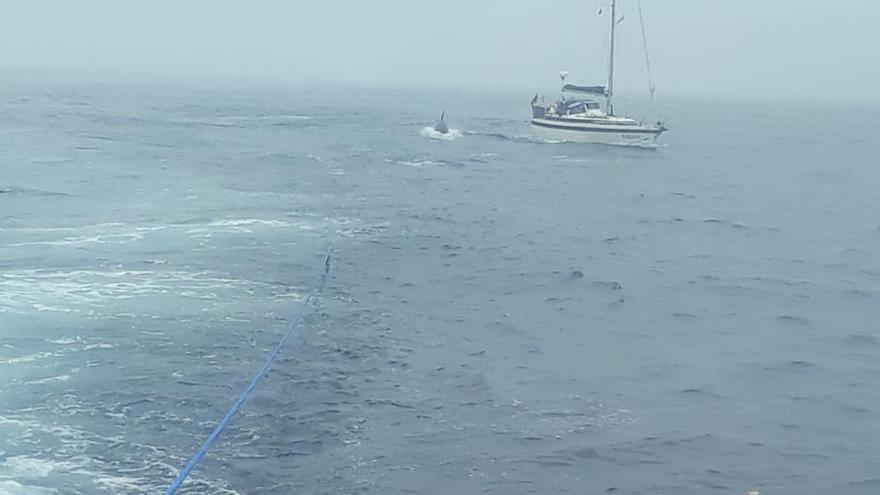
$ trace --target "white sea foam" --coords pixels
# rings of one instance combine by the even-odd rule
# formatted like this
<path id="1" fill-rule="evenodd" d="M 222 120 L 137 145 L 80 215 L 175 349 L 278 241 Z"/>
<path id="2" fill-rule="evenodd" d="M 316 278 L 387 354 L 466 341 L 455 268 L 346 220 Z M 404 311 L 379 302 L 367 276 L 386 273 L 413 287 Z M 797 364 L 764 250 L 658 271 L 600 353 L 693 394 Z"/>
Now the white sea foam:
<path id="1" fill-rule="evenodd" d="M 61 383 L 70 381 L 73 378 L 69 375 L 59 375 L 40 379 L 27 381 L 26 384 L 31 385 L 39 385 L 46 384 Z"/>
<path id="2" fill-rule="evenodd" d="M 94 344 L 90 344 L 83 347 L 83 350 L 106 350 L 115 348 L 114 344 L 104 343 L 98 343 Z"/>
<path id="3" fill-rule="evenodd" d="M 145 234 L 166 228 L 165 225 L 133 227 L 127 224 L 118 222 L 102 223 L 79 226 L 74 229 L 65 227 L 19 228 L 12 230 L 37 234 L 43 234 L 74 231 L 78 234 L 57 238 L 27 240 L 9 245 L 9 247 L 42 246 L 62 246 L 79 247 L 94 244 L 125 244 L 138 241 L 144 238 Z"/>
<path id="4" fill-rule="evenodd" d="M 48 358 L 57 356 L 57 353 L 49 352 L 39 352 L 23 356 L 15 357 L 4 359 L 0 359 L 0 365 L 7 364 L 11 365 L 14 364 L 29 363 Z"/>
<path id="5" fill-rule="evenodd" d="M 230 115 L 219 117 L 219 122 L 256 122 L 263 121 L 296 120 L 312 120 L 316 118 L 316 116 L 304 114 L 278 114 L 276 115 Z"/>
<path id="6" fill-rule="evenodd" d="M 440 163 L 429 160 L 392 160 L 388 159 L 390 160 L 386 160 L 386 163 L 393 163 L 401 165 L 404 165 L 415 168 L 420 168 L 426 166 L 436 165 L 440 165 Z"/>
<path id="7" fill-rule="evenodd" d="M 36 164 L 57 164 L 71 162 L 73 158 L 67 157 L 38 156 L 30 159 L 30 162 Z"/>
<path id="8" fill-rule="evenodd" d="M 534 136 L 526 135 L 516 135 L 513 139 L 517 140 L 521 140 L 529 142 L 539 143 L 544 144 L 564 144 L 566 141 L 542 138 Z"/>
<path id="9" fill-rule="evenodd" d="M 59 493 L 55 490 L 41 487 L 31 486 L 26 486 L 12 480 L 0 480 L 0 495 L 53 495 Z"/>
<path id="10" fill-rule="evenodd" d="M 114 271 L 93 271 L 87 270 L 65 271 L 29 270 L 10 270 L 0 274 L 0 309 L 21 312 L 39 311 L 69 313 L 89 313 L 104 310 L 107 300 L 121 301 L 138 297 L 188 293 L 200 296 L 254 284 L 250 281 L 224 278 L 204 272 L 191 272 L 179 270 L 159 271 L 120 270 Z"/>
<path id="11" fill-rule="evenodd" d="M 117 437 L 107 437 L 74 428 L 45 425 L 32 420 L 18 420 L 0 416 L 0 425 L 20 429 L 28 439 L 35 432 L 51 434 L 61 444 L 53 450 L 55 456 L 62 456 L 63 460 L 23 455 L 8 457 L 0 465 L 0 495 L 51 495 L 59 492 L 34 485 L 34 481 L 49 478 L 56 479 L 73 476 L 89 479 L 97 487 L 112 493 L 152 493 L 156 491 L 155 478 L 157 473 L 168 472 L 171 468 L 162 459 L 163 453 L 153 446 L 138 444 L 129 445 L 149 452 L 149 457 L 136 466 L 127 466 L 109 465 L 106 460 L 82 455 L 83 445 L 101 443 L 111 445 L 125 441 Z M 221 480 L 204 480 L 197 477 L 193 480 L 206 484 L 211 493 L 236 493 L 228 488 L 228 484 Z"/>
<path id="12" fill-rule="evenodd" d="M 44 478 L 54 471 L 58 470 L 61 471 L 69 470 L 76 467 L 76 464 L 68 462 L 63 462 L 42 458 L 23 456 L 13 456 L 5 459 L 0 465 L 0 473 L 9 478 L 28 479 Z"/>
<path id="13" fill-rule="evenodd" d="M 213 221 L 208 225 L 215 227 L 228 227 L 251 226 L 282 227 L 287 227 L 291 225 L 286 222 L 278 220 L 271 220 L 259 219 L 246 218 L 242 219 L 222 219 Z"/>
<path id="14" fill-rule="evenodd" d="M 423 137 L 437 140 L 450 141 L 463 137 L 463 133 L 459 129 L 455 129 L 451 128 L 447 133 L 442 133 L 434 129 L 433 127 L 428 126 L 421 129 L 420 133 Z"/>
<path id="15" fill-rule="evenodd" d="M 104 235 L 79 236 L 67 237 L 62 239 L 54 240 L 33 241 L 10 244 L 9 247 L 18 247 L 39 245 L 56 246 L 80 246 L 90 244 L 122 244 L 137 241 L 144 237 L 139 233 L 131 233 Z"/>

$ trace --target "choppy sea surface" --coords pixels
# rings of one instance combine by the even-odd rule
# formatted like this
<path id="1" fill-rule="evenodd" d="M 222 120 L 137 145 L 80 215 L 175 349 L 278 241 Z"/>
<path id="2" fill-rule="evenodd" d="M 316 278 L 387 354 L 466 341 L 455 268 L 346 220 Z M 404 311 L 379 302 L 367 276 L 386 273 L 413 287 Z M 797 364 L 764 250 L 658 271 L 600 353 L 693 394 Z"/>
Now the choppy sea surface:
<path id="1" fill-rule="evenodd" d="M 766 495 L 869 494 L 880 492 L 880 147 L 878 106 L 757 101 L 661 100 L 672 130 L 656 150 L 542 143 L 529 137 L 527 104 L 532 95 L 335 88 L 200 88 L 193 85 L 27 81 L 7 77 L 0 86 L 0 495 L 161 493 L 248 383 L 303 301 L 329 248 L 334 264 L 316 316 L 299 329 L 257 391 L 192 476 L 182 493 L 301 494 L 738 494 L 757 487 Z M 456 136 L 442 140 L 425 130 L 443 109 Z"/>

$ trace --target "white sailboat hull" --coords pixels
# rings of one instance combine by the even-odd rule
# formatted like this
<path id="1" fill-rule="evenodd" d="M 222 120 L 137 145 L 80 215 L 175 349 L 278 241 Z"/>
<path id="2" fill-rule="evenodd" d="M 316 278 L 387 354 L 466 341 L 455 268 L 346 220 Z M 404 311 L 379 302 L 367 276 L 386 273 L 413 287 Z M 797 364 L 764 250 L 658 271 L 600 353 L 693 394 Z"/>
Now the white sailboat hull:
<path id="1" fill-rule="evenodd" d="M 560 122 L 559 120 L 534 118 L 531 122 L 534 135 L 542 139 L 550 141 L 615 145 L 646 146 L 656 146 L 659 135 L 665 130 L 659 127 L 653 127 L 638 125 L 606 125 L 591 123 Z"/>

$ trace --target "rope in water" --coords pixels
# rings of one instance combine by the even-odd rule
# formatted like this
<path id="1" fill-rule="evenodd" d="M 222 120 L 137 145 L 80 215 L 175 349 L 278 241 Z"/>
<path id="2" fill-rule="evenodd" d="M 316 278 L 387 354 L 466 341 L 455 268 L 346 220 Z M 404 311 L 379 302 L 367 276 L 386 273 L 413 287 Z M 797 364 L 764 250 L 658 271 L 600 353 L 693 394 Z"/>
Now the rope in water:
<path id="1" fill-rule="evenodd" d="M 322 270 L 316 280 L 313 288 L 304 302 L 296 316 L 290 323 L 289 327 L 267 359 L 262 367 L 227 413 L 193 457 L 168 488 L 164 495 L 174 495 L 188 476 L 204 456 L 249 397 L 262 377 L 267 374 L 270 368 L 286 342 L 292 335 L 300 324 L 315 312 L 314 303 L 324 286 L 330 269 L 331 254 L 329 250 L 323 262 Z"/>

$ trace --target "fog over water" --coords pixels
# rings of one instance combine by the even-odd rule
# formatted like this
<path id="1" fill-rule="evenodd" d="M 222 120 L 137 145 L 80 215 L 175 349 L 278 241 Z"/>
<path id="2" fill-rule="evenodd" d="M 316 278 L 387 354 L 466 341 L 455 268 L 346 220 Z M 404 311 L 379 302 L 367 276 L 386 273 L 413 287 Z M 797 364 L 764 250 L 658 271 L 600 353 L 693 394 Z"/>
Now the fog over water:
<path id="1" fill-rule="evenodd" d="M 546 2 L 515 0 L 389 0 L 366 2 L 335 0 L 316 2 L 210 0 L 131 2 L 104 0 L 39 0 L 30 2 L 5 2 L 0 24 L 0 68 L 51 69 L 207 78 L 253 78 L 272 81 L 315 80 L 370 84 L 539 88 L 556 85 L 555 72 L 568 69 L 577 80 L 600 83 L 604 77 L 608 18 L 596 15 L 604 2 L 593 0 L 554 0 Z M 773 99 L 777 97 L 875 99 L 880 70 L 872 50 L 880 44 L 880 3 L 860 0 L 823 1 L 811 0 L 714 0 L 710 2 L 643 0 L 656 81 L 661 95 L 747 95 Z M 621 0 L 619 91 L 644 91 L 646 87 L 636 0 Z"/>
<path id="2" fill-rule="evenodd" d="M 643 0 L 661 113 L 670 128 L 656 148 L 574 145 L 534 137 L 528 103 L 536 91 L 555 97 L 559 70 L 569 70 L 575 83 L 602 84 L 606 75 L 608 11 L 592 1 L 169 1 L 36 1 L 3 3 L 0 19 L 0 495 L 142 495 L 162 493 L 259 369 L 304 302 L 329 248 L 333 265 L 314 314 L 296 332 L 243 408 L 186 482 L 185 494 L 740 495 L 755 487 L 767 495 L 869 495 L 880 492 L 880 216 L 877 80 L 878 2 Z M 642 118 L 651 111 L 635 0 L 621 0 L 617 110 Z M 442 110 L 449 133 L 431 127 Z"/>

